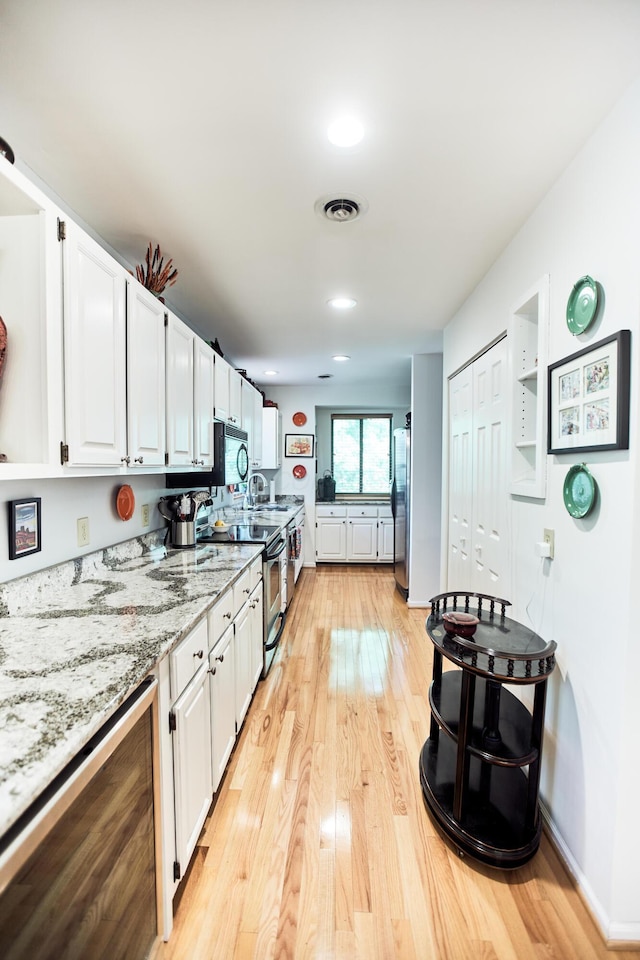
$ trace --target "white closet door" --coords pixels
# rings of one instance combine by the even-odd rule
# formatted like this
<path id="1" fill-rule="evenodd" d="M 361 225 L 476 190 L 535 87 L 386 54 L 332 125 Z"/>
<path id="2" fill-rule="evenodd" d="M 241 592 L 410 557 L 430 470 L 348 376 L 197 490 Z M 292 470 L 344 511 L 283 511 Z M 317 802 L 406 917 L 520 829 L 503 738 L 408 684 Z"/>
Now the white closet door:
<path id="1" fill-rule="evenodd" d="M 449 448 L 449 536 L 448 579 L 449 589 L 470 589 L 471 577 L 470 563 L 471 549 L 472 467 L 471 451 L 472 431 L 472 369 L 471 364 L 450 381 L 449 392 L 450 425 Z"/>
<path id="2" fill-rule="evenodd" d="M 506 468 L 506 361 L 507 355 L 505 338 L 450 380 L 449 393 L 450 413 L 448 590 L 463 589 L 509 598 L 510 591 L 508 545 L 506 530 L 508 502 Z"/>
<path id="3" fill-rule="evenodd" d="M 474 591 L 502 597 L 508 599 L 510 595 L 508 554 L 507 519 L 506 430 L 508 381 L 506 376 L 507 348 L 505 338 L 473 363 L 473 505 L 472 509 L 473 525 L 472 583 Z"/>

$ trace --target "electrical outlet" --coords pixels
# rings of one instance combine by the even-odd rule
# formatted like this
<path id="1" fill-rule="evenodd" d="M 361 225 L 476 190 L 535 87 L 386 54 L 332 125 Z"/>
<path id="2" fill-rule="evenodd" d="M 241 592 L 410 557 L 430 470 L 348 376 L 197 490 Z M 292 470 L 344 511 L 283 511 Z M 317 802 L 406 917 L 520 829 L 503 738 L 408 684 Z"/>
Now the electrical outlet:
<path id="1" fill-rule="evenodd" d="M 549 544 L 549 559 L 554 559 L 554 551 L 555 531 L 552 529 L 546 529 L 545 527 L 543 535 L 543 542 Z"/>
<path id="2" fill-rule="evenodd" d="M 89 535 L 89 521 L 87 517 L 77 519 L 77 545 L 81 547 L 89 545 L 90 540 Z"/>
<path id="3" fill-rule="evenodd" d="M 149 504 L 143 504 L 141 509 L 142 517 L 142 524 L 144 527 L 148 527 L 150 523 L 150 508 Z"/>

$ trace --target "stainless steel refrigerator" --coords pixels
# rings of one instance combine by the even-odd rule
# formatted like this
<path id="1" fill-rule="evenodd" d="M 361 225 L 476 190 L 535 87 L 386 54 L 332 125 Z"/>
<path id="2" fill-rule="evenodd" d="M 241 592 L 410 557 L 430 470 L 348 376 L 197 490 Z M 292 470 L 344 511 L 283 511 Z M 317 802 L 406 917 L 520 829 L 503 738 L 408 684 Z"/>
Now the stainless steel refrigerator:
<path id="1" fill-rule="evenodd" d="M 409 591 L 410 509 L 410 427 L 393 430 L 393 479 L 391 491 L 391 504 L 394 523 L 394 571 L 397 588 L 406 599 Z"/>

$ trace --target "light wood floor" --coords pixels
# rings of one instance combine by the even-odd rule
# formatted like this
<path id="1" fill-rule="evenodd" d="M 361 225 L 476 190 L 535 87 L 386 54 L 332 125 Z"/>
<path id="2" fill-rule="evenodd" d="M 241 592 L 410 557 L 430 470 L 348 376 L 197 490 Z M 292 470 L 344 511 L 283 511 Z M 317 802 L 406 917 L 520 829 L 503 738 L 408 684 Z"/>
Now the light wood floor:
<path id="1" fill-rule="evenodd" d="M 390 568 L 336 565 L 304 570 L 289 616 L 282 654 L 259 687 L 179 898 L 173 935 L 161 951 L 162 960 L 465 960 L 542 960 L 592 960 L 606 956 L 638 960 L 638 952 L 609 953 L 546 837 L 533 862 L 514 872 L 500 872 L 458 858 L 436 832 L 422 801 L 417 760 L 429 727 L 428 692 L 432 652 L 424 630 L 425 610 L 409 610 L 396 592 Z"/>

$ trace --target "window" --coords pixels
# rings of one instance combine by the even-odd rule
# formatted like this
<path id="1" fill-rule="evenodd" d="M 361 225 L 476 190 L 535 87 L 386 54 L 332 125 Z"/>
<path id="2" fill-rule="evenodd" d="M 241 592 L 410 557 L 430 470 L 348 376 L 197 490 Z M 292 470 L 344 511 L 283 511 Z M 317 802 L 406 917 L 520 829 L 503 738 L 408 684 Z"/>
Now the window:
<path id="1" fill-rule="evenodd" d="M 391 477 L 391 462 L 392 418 L 390 414 L 367 415 L 351 414 L 332 414 L 331 452 L 332 456 L 332 472 L 336 485 L 336 494 L 352 494 L 385 495 L 389 493 Z"/>

